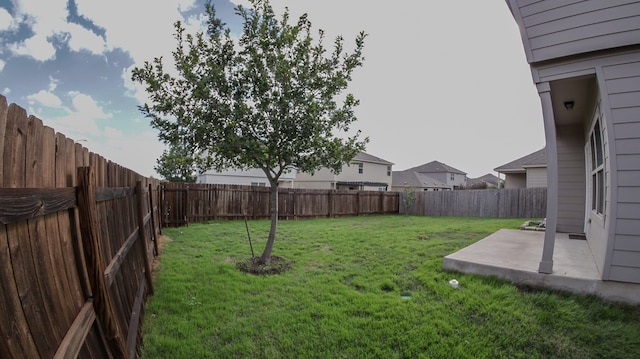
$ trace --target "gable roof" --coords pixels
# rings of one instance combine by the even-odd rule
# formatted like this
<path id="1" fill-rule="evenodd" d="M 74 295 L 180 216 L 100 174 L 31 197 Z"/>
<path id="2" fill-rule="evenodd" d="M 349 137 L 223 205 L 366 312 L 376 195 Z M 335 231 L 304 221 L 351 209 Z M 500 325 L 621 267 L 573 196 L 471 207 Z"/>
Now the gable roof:
<path id="1" fill-rule="evenodd" d="M 472 187 L 475 185 L 485 183 L 498 187 L 500 183 L 500 179 L 496 176 L 492 174 L 486 174 L 482 176 L 477 178 L 469 179 L 467 181 L 467 186 Z"/>
<path id="2" fill-rule="evenodd" d="M 374 156 L 364 152 L 360 152 L 351 160 L 367 162 L 376 163 L 380 164 L 393 165 L 393 163 L 385 160 L 376 156 Z"/>
<path id="3" fill-rule="evenodd" d="M 433 162 L 426 163 L 422 165 L 414 167 L 409 169 L 415 171 L 419 173 L 454 173 L 466 175 L 466 172 L 457 169 L 438 161 L 431 161 Z"/>
<path id="4" fill-rule="evenodd" d="M 425 175 L 412 170 L 406 170 L 402 171 L 392 171 L 392 180 L 393 186 L 403 186 L 423 188 L 446 188 L 450 189 L 453 187 L 451 186 L 439 181 Z"/>
<path id="5" fill-rule="evenodd" d="M 546 159 L 546 149 L 544 148 L 537 151 L 496 168 L 494 168 L 494 171 L 503 173 L 508 172 L 524 172 L 526 168 L 531 167 L 546 167 L 547 164 Z"/>

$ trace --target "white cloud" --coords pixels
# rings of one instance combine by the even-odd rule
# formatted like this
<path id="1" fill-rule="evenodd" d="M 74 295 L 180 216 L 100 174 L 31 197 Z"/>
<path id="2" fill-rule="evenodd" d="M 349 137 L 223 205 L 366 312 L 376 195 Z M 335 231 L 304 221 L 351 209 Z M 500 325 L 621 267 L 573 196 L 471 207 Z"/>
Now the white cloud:
<path id="1" fill-rule="evenodd" d="M 11 29 L 13 25 L 13 18 L 9 12 L 5 9 L 4 8 L 0 8 L 0 31 L 7 30 Z"/>
<path id="2" fill-rule="evenodd" d="M 172 23 L 182 18 L 178 8 L 187 9 L 193 5 L 194 0 L 170 1 L 140 0 L 134 1 L 127 0 L 97 1 L 77 0 L 78 13 L 92 20 L 96 25 L 106 29 L 107 47 L 110 49 L 121 48 L 129 52 L 138 67 L 146 60 L 151 60 L 155 57 L 163 55 L 170 60 L 173 46 L 166 46 L 173 38 L 174 29 Z M 152 17 L 152 21 L 147 21 L 148 17 Z M 124 24 L 131 24 L 134 26 L 124 26 Z"/>
<path id="3" fill-rule="evenodd" d="M 66 0 L 48 0 L 45 4 L 38 0 L 21 0 L 16 2 L 16 15 L 13 19 L 24 19 L 23 22 L 34 32 L 33 36 L 18 44 L 13 44 L 10 48 L 12 52 L 18 55 L 30 56 L 39 61 L 44 61 L 54 59 L 56 50 L 49 40 L 54 37 L 68 41 L 69 47 L 75 51 L 86 50 L 95 54 L 102 54 L 105 49 L 105 43 L 103 39 L 89 30 L 77 24 L 67 22 L 68 11 Z"/>
<path id="4" fill-rule="evenodd" d="M 55 49 L 47 38 L 56 34 L 54 30 L 65 26 L 66 22 L 66 0 L 55 0 L 47 1 L 44 5 L 41 1 L 35 0 L 19 0 L 14 2 L 16 13 L 13 19 L 24 19 L 23 23 L 29 26 L 34 33 L 34 35 L 22 42 L 11 46 L 11 51 L 18 55 L 30 56 L 39 61 L 46 61 L 55 57 Z"/>
<path id="5" fill-rule="evenodd" d="M 166 146 L 157 140 L 157 132 L 150 130 L 133 133 L 125 133 L 114 128 L 107 127 L 101 136 L 88 140 L 88 147 L 91 151 L 103 155 L 107 155 L 109 160 L 120 165 L 133 170 L 144 176 L 152 176 L 159 178 L 154 169 L 156 163 L 155 159 L 159 158 Z"/>
<path id="6" fill-rule="evenodd" d="M 39 105 L 47 107 L 57 107 L 62 105 L 61 99 L 53 93 L 42 90 L 37 93 L 27 96 L 27 99 L 30 105 Z"/>
<path id="7" fill-rule="evenodd" d="M 236 5 L 241 5 L 246 8 L 252 8 L 252 4 L 247 0 L 230 0 L 230 2 Z"/>
<path id="8" fill-rule="evenodd" d="M 117 129 L 112 127 L 106 126 L 104 129 L 104 135 L 108 138 L 119 140 L 120 139 L 123 137 L 123 132 Z"/>
<path id="9" fill-rule="evenodd" d="M 0 72 L 1 72 L 6 64 L 6 62 L 1 59 L 0 60 Z"/>
<path id="10" fill-rule="evenodd" d="M 52 59 L 55 57 L 55 53 L 56 51 L 52 44 L 47 40 L 46 36 L 40 35 L 36 35 L 20 43 L 11 45 L 10 49 L 14 54 L 19 55 L 29 56 L 39 61 L 44 61 Z"/>
<path id="11" fill-rule="evenodd" d="M 66 29 L 70 35 L 69 42 L 69 46 L 73 51 L 87 50 L 94 54 L 102 54 L 105 50 L 105 42 L 101 37 L 81 26 L 73 23 L 68 23 Z"/>
<path id="12" fill-rule="evenodd" d="M 75 117 L 88 119 L 93 120 L 98 120 L 111 118 L 112 114 L 103 112 L 103 110 L 95 101 L 91 96 L 77 92 L 70 92 L 70 96 L 72 97 L 72 101 L 73 109 L 75 113 Z"/>
<path id="13" fill-rule="evenodd" d="M 138 82 L 134 82 L 131 78 L 132 73 L 131 72 L 136 65 L 133 65 L 123 70 L 122 77 L 126 91 L 125 95 L 136 99 L 140 104 L 150 103 L 150 99 L 145 89 L 145 85 Z"/>
<path id="14" fill-rule="evenodd" d="M 103 133 L 98 125 L 98 121 L 110 119 L 114 116 L 110 113 L 106 113 L 103 109 L 91 96 L 74 91 L 68 93 L 71 103 L 70 107 L 63 106 L 60 99 L 55 99 L 45 91 L 41 91 L 37 94 L 31 95 L 33 103 L 31 103 L 30 112 L 41 118 L 50 126 L 69 137 L 77 139 L 86 138 L 93 136 L 99 136 Z"/>
<path id="15" fill-rule="evenodd" d="M 48 88 L 50 92 L 54 91 L 57 87 L 58 83 L 60 82 L 59 80 L 54 78 L 51 76 L 49 76 L 49 80 L 50 82 Z"/>

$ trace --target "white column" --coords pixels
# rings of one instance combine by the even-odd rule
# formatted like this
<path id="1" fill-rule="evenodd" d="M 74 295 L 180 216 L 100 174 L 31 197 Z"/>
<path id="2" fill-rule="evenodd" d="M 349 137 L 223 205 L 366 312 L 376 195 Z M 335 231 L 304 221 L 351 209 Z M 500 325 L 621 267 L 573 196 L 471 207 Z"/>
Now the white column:
<path id="1" fill-rule="evenodd" d="M 546 226 L 542 258 L 539 265 L 538 273 L 551 274 L 553 267 L 553 255 L 555 243 L 558 209 L 558 172 L 556 127 L 551 98 L 550 84 L 547 82 L 537 84 L 537 89 L 541 100 L 545 133 L 547 165 L 547 195 Z"/>

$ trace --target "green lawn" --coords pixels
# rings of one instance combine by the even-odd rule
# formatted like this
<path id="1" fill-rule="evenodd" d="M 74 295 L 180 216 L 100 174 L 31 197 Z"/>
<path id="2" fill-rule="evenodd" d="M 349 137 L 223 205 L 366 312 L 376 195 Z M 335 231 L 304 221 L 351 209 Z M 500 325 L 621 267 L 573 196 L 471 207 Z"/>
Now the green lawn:
<path id="1" fill-rule="evenodd" d="M 525 220 L 396 216 L 369 216 L 351 218 L 280 221 L 274 254 L 293 261 L 293 268 L 282 275 L 258 276 L 240 272 L 234 264 L 251 256 L 244 221 L 219 221 L 163 230 L 170 239 L 164 244 L 155 284 L 155 294 L 148 299 L 143 328 L 144 342 L 141 358 L 556 358 L 640 358 L 640 308 L 602 302 L 593 296 L 583 297 L 563 293 L 520 288 L 495 278 L 442 271 L 442 258 L 502 228 L 518 228 Z M 261 254 L 269 228 L 269 221 L 249 221 L 248 225 L 256 254 Z M 459 289 L 452 289 L 448 282 L 455 277 L 460 283 Z"/>

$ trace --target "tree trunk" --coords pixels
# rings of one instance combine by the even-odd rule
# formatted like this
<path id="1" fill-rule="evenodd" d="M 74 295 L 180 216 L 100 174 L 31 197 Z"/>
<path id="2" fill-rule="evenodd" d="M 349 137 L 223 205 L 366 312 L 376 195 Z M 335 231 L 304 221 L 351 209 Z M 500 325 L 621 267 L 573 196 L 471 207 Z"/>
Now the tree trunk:
<path id="1" fill-rule="evenodd" d="M 261 262 L 265 264 L 269 264 L 275 240 L 278 218 L 278 181 L 273 181 L 276 183 L 271 183 L 270 213 L 271 223 L 268 239 L 264 250 L 261 256 Z"/>

